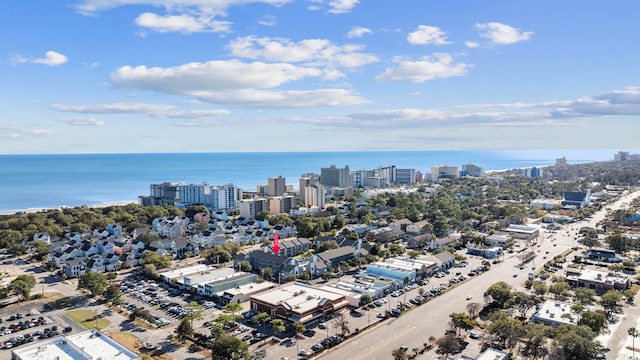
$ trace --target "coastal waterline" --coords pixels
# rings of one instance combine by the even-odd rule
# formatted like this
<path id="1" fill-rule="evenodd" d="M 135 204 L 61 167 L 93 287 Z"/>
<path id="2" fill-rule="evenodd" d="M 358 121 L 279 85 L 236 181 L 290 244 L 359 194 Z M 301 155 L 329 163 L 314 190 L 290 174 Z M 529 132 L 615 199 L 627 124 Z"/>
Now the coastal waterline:
<path id="1" fill-rule="evenodd" d="M 442 165 L 459 166 L 470 162 L 484 167 L 487 171 L 527 167 L 552 165 L 558 157 L 566 156 L 570 163 L 581 163 L 613 159 L 614 150 L 559 150 L 519 151 L 381 151 L 359 152 L 277 152 L 255 153 L 164 153 L 142 154 L 75 154 L 53 155 L 0 155 L 0 212 L 11 212 L 29 209 L 51 208 L 135 201 L 139 195 L 149 195 L 149 184 L 164 182 L 208 183 L 214 185 L 232 183 L 248 191 L 255 191 L 257 184 L 266 184 L 269 177 L 284 176 L 288 184 L 297 185 L 300 175 L 307 172 L 320 173 L 320 168 L 335 165 L 339 167 L 349 166 L 351 170 L 370 169 L 380 166 L 393 165 L 399 168 L 413 168 L 424 173 L 430 172 L 430 166 Z"/>

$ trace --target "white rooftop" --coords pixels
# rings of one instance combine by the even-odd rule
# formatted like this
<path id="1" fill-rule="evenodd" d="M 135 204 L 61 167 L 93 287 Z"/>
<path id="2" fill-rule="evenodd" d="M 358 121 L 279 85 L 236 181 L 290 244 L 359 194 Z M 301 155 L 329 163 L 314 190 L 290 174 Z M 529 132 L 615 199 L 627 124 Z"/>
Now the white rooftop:
<path id="1" fill-rule="evenodd" d="M 337 301 L 344 299 L 344 295 L 319 289 L 299 283 L 293 283 L 293 284 L 252 296 L 252 299 L 269 304 L 274 305 L 281 303 L 285 303 L 291 308 L 293 312 L 300 313 L 305 313 L 316 308 L 322 299 L 327 299 L 333 301 Z"/>
<path id="2" fill-rule="evenodd" d="M 555 326 L 562 324 L 576 324 L 576 314 L 571 311 L 571 304 L 555 300 L 546 300 L 540 308 L 531 318 L 532 321 L 546 323 Z"/>
<path id="3" fill-rule="evenodd" d="M 179 277 L 183 277 L 192 274 L 209 270 L 210 268 L 207 264 L 196 264 L 194 265 L 182 268 L 172 269 L 164 271 L 158 271 L 158 275 L 160 275 L 170 279 L 174 279 Z M 212 270 L 216 268 L 211 268 Z"/>
<path id="4" fill-rule="evenodd" d="M 234 295 L 245 294 L 253 293 L 263 291 L 272 288 L 277 284 L 267 281 L 259 283 L 251 283 L 242 285 L 234 288 L 219 292 L 217 295 L 221 295 L 227 293 Z"/>
<path id="5" fill-rule="evenodd" d="M 140 359 L 139 356 L 100 331 L 92 330 L 88 330 L 83 332 L 71 335 L 65 337 L 61 336 L 49 339 L 26 347 L 22 347 L 14 350 L 12 358 L 16 360 L 95 360 L 99 359 L 104 360 L 129 360 Z"/>

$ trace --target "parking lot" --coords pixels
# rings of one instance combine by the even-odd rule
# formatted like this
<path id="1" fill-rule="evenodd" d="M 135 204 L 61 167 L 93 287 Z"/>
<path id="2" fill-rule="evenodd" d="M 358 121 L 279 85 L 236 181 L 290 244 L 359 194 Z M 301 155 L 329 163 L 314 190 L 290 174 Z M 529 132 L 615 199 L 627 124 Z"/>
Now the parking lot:
<path id="1" fill-rule="evenodd" d="M 34 308 L 34 303 L 13 308 L 7 311 L 5 310 L 0 317 L 0 358 L 7 358 L 2 353 L 11 351 L 11 349 L 25 344 L 46 339 L 55 336 L 74 331 L 79 329 L 78 325 L 71 321 L 65 322 L 57 318 L 53 319 L 45 314 Z"/>

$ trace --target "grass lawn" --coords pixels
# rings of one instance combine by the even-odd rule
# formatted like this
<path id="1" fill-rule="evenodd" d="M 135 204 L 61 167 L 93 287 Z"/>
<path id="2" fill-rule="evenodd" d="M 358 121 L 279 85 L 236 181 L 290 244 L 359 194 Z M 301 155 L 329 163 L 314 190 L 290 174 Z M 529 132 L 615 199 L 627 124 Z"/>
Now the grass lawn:
<path id="1" fill-rule="evenodd" d="M 67 312 L 66 315 L 87 329 L 91 329 L 96 327 L 100 330 L 105 328 L 109 326 L 110 322 L 99 315 L 96 323 L 96 314 L 90 310 L 80 309 Z"/>
<path id="2" fill-rule="evenodd" d="M 158 351 L 147 352 L 138 345 L 136 344 L 143 340 L 134 335 L 129 333 L 116 332 L 116 333 L 107 334 L 112 338 L 127 348 L 139 354 L 145 354 L 149 355 L 151 359 L 156 360 L 170 360 L 172 359 L 169 355 L 162 354 Z"/>

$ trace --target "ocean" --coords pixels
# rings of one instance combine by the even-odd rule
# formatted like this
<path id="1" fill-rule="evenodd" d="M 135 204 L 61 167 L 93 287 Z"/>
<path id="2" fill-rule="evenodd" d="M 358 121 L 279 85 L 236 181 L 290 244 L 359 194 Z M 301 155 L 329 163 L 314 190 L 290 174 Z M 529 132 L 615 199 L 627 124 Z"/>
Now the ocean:
<path id="1" fill-rule="evenodd" d="M 276 152 L 254 153 L 156 153 L 134 154 L 74 154 L 52 155 L 0 155 L 0 213 L 7 213 L 37 209 L 100 205 L 112 203 L 133 202 L 141 195 L 149 195 L 149 184 L 165 182 L 207 183 L 217 185 L 232 183 L 248 191 L 255 191 L 258 184 L 266 184 L 269 177 L 284 176 L 287 183 L 297 187 L 299 176 L 304 173 L 320 173 L 320 168 L 332 165 L 339 167 L 349 166 L 351 170 L 372 169 L 379 166 L 394 165 L 399 168 L 413 168 L 423 173 L 429 173 L 431 166 L 442 165 L 459 166 L 470 163 L 482 166 L 488 171 L 555 164 L 555 159 L 565 156 L 570 164 L 610 160 L 618 150 L 518 150 L 514 151 L 385 151 L 351 152 Z"/>

